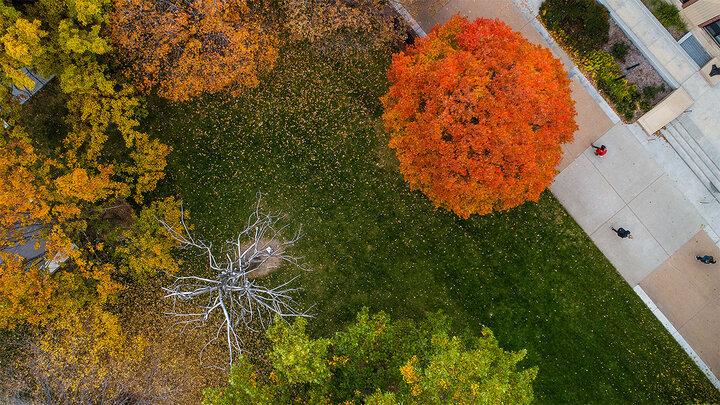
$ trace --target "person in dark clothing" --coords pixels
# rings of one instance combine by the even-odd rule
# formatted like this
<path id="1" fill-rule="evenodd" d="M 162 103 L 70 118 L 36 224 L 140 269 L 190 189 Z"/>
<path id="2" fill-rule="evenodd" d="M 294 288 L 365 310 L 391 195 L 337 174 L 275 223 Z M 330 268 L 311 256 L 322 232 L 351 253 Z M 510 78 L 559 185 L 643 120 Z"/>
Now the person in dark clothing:
<path id="1" fill-rule="evenodd" d="M 633 236 L 632 236 L 630 231 L 625 229 L 621 227 L 617 229 L 611 227 L 612 230 L 617 233 L 617 235 L 621 238 L 628 238 L 633 239 Z"/>
<path id="2" fill-rule="evenodd" d="M 598 156 L 604 156 L 607 152 L 606 146 L 604 145 L 599 146 L 601 147 L 596 146 L 593 144 L 590 145 L 594 148 L 595 148 L 595 155 Z"/>
<path id="3" fill-rule="evenodd" d="M 697 260 L 705 264 L 715 264 L 716 262 L 713 256 L 706 255 L 704 256 L 696 256 L 696 260 Z"/>

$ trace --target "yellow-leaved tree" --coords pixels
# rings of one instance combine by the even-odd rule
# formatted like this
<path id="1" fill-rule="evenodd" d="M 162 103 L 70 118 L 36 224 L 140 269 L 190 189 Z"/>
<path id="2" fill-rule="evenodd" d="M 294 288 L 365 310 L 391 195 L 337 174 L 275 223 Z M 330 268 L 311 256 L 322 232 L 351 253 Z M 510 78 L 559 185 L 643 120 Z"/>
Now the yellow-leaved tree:
<path id="1" fill-rule="evenodd" d="M 143 105 L 133 86 L 122 78 L 111 76 L 107 62 L 112 55 L 111 43 L 103 34 L 108 20 L 109 0 L 39 0 L 18 10 L 5 3 L 0 6 L 0 81 L 5 89 L 2 107 L 8 125 L 1 128 L 0 149 L 0 249 L 4 255 L 0 270 L 0 327 L 11 327 L 21 323 L 42 324 L 84 307 L 89 303 L 104 303 L 122 288 L 121 279 L 146 277 L 160 270 L 173 271 L 177 266 L 170 255 L 171 241 L 158 224 L 155 232 L 149 229 L 148 218 L 154 216 L 172 221 L 179 217 L 179 204 L 171 198 L 142 207 L 145 197 L 163 176 L 169 147 L 137 129 Z M 55 136 L 24 130 L 16 119 L 19 102 L 10 93 L 12 86 L 33 87 L 33 72 L 47 78 L 55 75 L 57 96 L 66 106 L 65 124 L 54 125 L 62 130 Z"/>
<path id="2" fill-rule="evenodd" d="M 56 404 L 139 404 L 143 403 L 162 404 L 176 403 L 178 394 L 183 391 L 187 382 L 184 366 L 164 345 L 141 334 L 130 335 L 122 326 L 118 317 L 94 307 L 52 322 L 43 332 L 23 341 L 24 353 L 14 372 L 5 369 L 4 383 L 0 383 L 0 400 L 11 401 L 30 398 L 33 403 Z"/>
<path id="3" fill-rule="evenodd" d="M 129 185 L 114 178 L 111 165 L 98 165 L 94 171 L 68 167 L 66 163 L 37 153 L 25 131 L 16 128 L 0 140 L 0 227 L 4 232 L 4 238 L 0 239 L 0 250 L 5 251 L 0 272 L 0 327 L 10 327 L 23 322 L 40 324 L 76 310 L 89 302 L 103 303 L 120 290 L 122 285 L 113 277 L 122 273 L 134 279 L 142 279 L 160 270 L 173 272 L 178 268 L 170 252 L 175 243 L 157 222 L 157 218 L 177 224 L 180 218 L 179 203 L 171 198 L 144 206 L 137 213 L 123 199 L 129 192 Z"/>

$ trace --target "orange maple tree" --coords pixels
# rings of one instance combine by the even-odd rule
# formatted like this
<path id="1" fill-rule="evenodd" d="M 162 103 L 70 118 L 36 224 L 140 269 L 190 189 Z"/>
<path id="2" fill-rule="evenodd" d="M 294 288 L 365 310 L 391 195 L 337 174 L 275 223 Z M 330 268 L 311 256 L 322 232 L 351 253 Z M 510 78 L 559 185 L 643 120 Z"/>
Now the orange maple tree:
<path id="1" fill-rule="evenodd" d="M 175 101 L 182 101 L 205 92 L 215 92 L 231 87 L 238 89 L 257 86 L 258 75 L 269 70 L 277 57 L 272 36 L 267 33 L 257 15 L 251 12 L 246 0 L 228 0 L 224 1 L 202 0 L 179 1 L 167 0 L 160 1 L 144 0 L 115 0 L 111 28 L 112 39 L 119 48 L 128 67 L 128 72 L 145 92 L 156 86 L 159 95 Z"/>
<path id="2" fill-rule="evenodd" d="M 569 80 L 561 64 L 548 50 L 532 44 L 499 20 L 479 19 L 472 22 L 459 16 L 455 16 L 443 26 L 436 26 L 430 34 L 402 53 L 395 54 L 388 75 L 392 84 L 388 93 L 383 98 L 385 127 L 391 137 L 389 145 L 395 149 L 400 161 L 400 169 L 411 188 L 421 190 L 438 206 L 448 209 L 465 218 L 475 213 L 483 215 L 496 210 L 507 210 L 529 200 L 537 201 L 541 193 L 552 181 L 562 154 L 560 144 L 570 141 L 576 129 L 574 103 L 570 97 Z"/>

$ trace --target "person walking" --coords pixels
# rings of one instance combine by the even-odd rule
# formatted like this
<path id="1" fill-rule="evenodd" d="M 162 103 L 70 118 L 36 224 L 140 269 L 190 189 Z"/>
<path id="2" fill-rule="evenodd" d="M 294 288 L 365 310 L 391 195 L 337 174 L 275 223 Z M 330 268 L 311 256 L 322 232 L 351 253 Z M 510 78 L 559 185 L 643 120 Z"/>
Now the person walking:
<path id="1" fill-rule="evenodd" d="M 610 228 L 621 238 L 628 238 L 633 239 L 633 236 L 632 236 L 630 231 L 625 229 L 621 227 L 617 229 L 616 229 L 612 227 Z"/>
<path id="2" fill-rule="evenodd" d="M 696 256 L 696 260 L 697 260 L 705 264 L 715 264 L 716 262 L 713 256 L 706 255 L 704 256 Z"/>
<path id="3" fill-rule="evenodd" d="M 592 147 L 595 148 L 595 155 L 600 157 L 604 156 L 607 152 L 606 146 L 604 144 L 599 147 L 594 145 L 595 144 L 591 144 Z"/>

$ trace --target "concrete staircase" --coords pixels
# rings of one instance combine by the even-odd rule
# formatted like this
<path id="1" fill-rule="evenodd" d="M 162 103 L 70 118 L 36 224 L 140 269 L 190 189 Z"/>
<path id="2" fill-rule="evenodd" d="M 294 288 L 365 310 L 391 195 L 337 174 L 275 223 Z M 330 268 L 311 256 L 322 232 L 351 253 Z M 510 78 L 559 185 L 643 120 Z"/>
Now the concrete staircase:
<path id="1" fill-rule="evenodd" d="M 716 155 L 712 151 L 708 150 L 708 146 L 701 145 L 701 141 L 696 138 L 698 132 L 691 123 L 686 120 L 681 116 L 667 124 L 660 132 L 687 165 L 711 192 L 715 199 L 720 202 L 720 168 L 717 163 L 720 163 L 720 160 L 711 158 L 711 155 Z"/>

